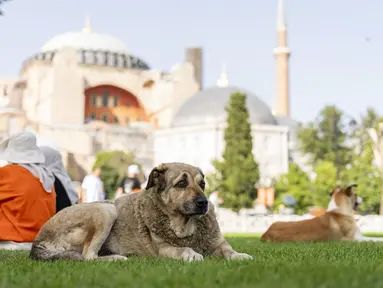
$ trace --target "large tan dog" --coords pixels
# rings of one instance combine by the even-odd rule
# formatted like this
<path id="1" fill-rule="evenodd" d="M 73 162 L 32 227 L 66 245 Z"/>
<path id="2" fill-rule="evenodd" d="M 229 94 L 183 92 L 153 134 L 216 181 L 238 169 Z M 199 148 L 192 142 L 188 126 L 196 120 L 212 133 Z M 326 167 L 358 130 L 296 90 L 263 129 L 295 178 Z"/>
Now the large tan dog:
<path id="1" fill-rule="evenodd" d="M 352 212 L 357 209 L 358 202 L 356 193 L 354 192 L 354 188 L 358 186 L 354 184 L 343 189 L 339 188 L 334 189 L 332 193 L 333 209 L 320 216 L 307 220 L 288 222 L 274 222 L 269 228 L 261 237 L 261 241 L 272 242 L 283 242 L 292 241 L 296 242 L 315 241 L 348 240 L 361 240 L 361 235 Z"/>
<path id="2" fill-rule="evenodd" d="M 44 225 L 34 241 L 30 255 L 30 259 L 41 260 L 51 260 L 66 259 L 79 260 L 102 259 L 109 260 L 128 259 L 124 256 L 134 255 L 145 256 L 159 256 L 188 261 L 201 260 L 208 255 L 221 256 L 227 259 L 253 259 L 249 255 L 235 252 L 221 234 L 213 209 L 209 209 L 209 203 L 204 194 L 205 181 L 203 173 L 196 167 L 181 163 L 166 163 L 154 168 L 150 173 L 146 189 L 141 192 L 123 196 L 114 201 L 81 204 L 66 208 L 59 212 Z"/>

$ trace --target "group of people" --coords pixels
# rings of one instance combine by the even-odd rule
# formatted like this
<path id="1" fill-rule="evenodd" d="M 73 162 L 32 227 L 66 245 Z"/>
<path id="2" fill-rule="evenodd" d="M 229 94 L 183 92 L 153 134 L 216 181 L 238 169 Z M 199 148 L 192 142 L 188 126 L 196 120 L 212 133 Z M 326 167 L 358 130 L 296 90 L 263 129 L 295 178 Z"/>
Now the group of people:
<path id="1" fill-rule="evenodd" d="M 34 134 L 30 132 L 23 132 L 11 136 L 0 144 L 0 249 L 6 249 L 29 250 L 34 239 L 41 228 L 54 214 L 67 207 L 79 203 L 87 203 L 106 199 L 101 177 L 101 171 L 99 167 L 93 169 L 92 173 L 84 178 L 80 194 L 65 170 L 60 152 L 50 147 L 37 145 L 37 140 Z M 127 176 L 121 181 L 116 193 L 116 199 L 125 193 L 131 193 L 141 189 L 141 184 L 138 179 L 139 169 L 138 165 L 133 165 L 128 168 Z"/>
<path id="2" fill-rule="evenodd" d="M 84 179 L 81 186 L 81 194 L 79 198 L 79 202 L 84 203 L 88 203 L 97 201 L 101 201 L 106 199 L 106 195 L 103 183 L 101 179 L 101 175 L 102 171 L 100 167 L 95 167 L 90 175 L 87 175 Z M 141 190 L 142 185 L 138 177 L 140 172 L 139 167 L 135 164 L 128 166 L 127 174 L 122 180 L 118 186 L 115 196 L 115 200 L 124 194 L 128 194 L 136 192 Z"/>
<path id="3" fill-rule="evenodd" d="M 1 162 L 0 173 L 0 248 L 11 249 L 28 249 L 43 224 L 57 212 L 71 205 L 75 204 L 78 200 L 78 194 L 71 180 L 65 171 L 60 152 L 47 146 L 38 147 L 36 138 L 34 134 L 29 132 L 23 132 L 12 136 L 0 144 L 0 158 Z"/>

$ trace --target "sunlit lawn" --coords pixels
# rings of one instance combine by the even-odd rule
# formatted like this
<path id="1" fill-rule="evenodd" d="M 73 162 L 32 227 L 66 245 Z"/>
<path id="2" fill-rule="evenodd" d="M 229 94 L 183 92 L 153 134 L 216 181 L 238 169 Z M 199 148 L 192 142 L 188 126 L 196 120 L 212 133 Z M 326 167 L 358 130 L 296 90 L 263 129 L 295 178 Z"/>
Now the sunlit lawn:
<path id="1" fill-rule="evenodd" d="M 267 244 L 261 243 L 256 235 L 231 235 L 227 238 L 236 250 L 254 255 L 255 261 L 246 261 L 230 262 L 216 258 L 206 258 L 204 262 L 198 263 L 185 263 L 173 260 L 134 257 L 124 262 L 66 262 L 44 263 L 29 260 L 26 253 L 4 251 L 0 251 L 0 287 L 9 288 L 13 287 L 22 288 L 45 287 L 139 287 L 217 287 L 276 287 L 287 288 L 334 287 L 339 288 L 362 287 L 366 288 L 383 287 L 383 242 L 377 243 L 356 243 L 347 242 L 307 244 L 290 243 L 286 244 Z"/>

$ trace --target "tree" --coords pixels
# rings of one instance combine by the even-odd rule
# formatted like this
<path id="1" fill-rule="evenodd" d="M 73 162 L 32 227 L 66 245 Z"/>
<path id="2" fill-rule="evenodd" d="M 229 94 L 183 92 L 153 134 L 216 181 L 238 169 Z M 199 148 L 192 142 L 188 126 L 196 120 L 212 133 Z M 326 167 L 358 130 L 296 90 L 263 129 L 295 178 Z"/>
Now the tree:
<path id="1" fill-rule="evenodd" d="M 325 208 L 328 203 L 328 193 L 336 186 L 337 172 L 337 166 L 340 171 L 340 175 L 341 185 L 346 185 L 354 183 L 358 184 L 358 195 L 362 197 L 364 201 L 359 209 L 363 213 L 377 213 L 379 210 L 379 204 L 381 201 L 382 182 L 381 171 L 376 165 L 371 137 L 368 132 L 371 127 L 379 131 L 379 123 L 383 123 L 383 118 L 378 114 L 374 108 L 368 108 L 366 112 L 361 115 L 361 118 L 356 121 L 347 116 L 334 106 L 328 106 L 323 108 L 316 120 L 301 126 L 298 132 L 298 138 L 300 141 L 300 149 L 302 153 L 307 153 L 311 156 L 310 163 L 315 169 L 317 176 L 313 184 L 313 190 L 314 202 L 317 206 Z M 338 158 L 335 156 L 338 149 Z"/>
<path id="2" fill-rule="evenodd" d="M 259 169 L 252 152 L 253 148 L 253 141 L 251 131 L 251 126 L 249 122 L 249 114 L 246 105 L 246 95 L 239 92 L 231 94 L 229 103 L 226 107 L 227 115 L 227 126 L 224 133 L 225 148 L 222 155 L 222 161 L 217 160 L 213 161 L 215 167 L 217 172 L 217 187 L 224 201 L 223 206 L 237 211 L 243 208 L 247 208 L 251 207 L 256 195 L 256 190 L 255 185 L 259 180 Z"/>
<path id="3" fill-rule="evenodd" d="M 208 196 L 215 191 L 218 191 L 219 187 L 219 181 L 216 172 L 212 172 L 208 174 L 207 174 L 205 178 L 206 179 L 206 183 L 205 194 Z"/>
<path id="4" fill-rule="evenodd" d="M 373 149 L 373 143 L 371 137 L 368 132 L 368 129 L 372 128 L 378 130 L 379 123 L 383 122 L 382 117 L 378 114 L 374 108 L 368 108 L 366 113 L 361 115 L 361 119 L 358 124 L 352 136 L 354 141 L 355 149 L 350 168 L 345 171 L 342 181 L 349 184 L 354 183 L 358 184 L 358 195 L 363 198 L 363 202 L 359 209 L 363 213 L 379 213 L 379 209 L 382 187 L 382 179 L 380 169 L 376 164 Z"/>
<path id="5" fill-rule="evenodd" d="M 101 178 L 104 184 L 104 188 L 106 193 L 107 193 L 108 199 L 112 199 L 114 196 L 117 188 L 120 183 L 125 175 L 126 175 L 127 167 L 132 164 L 136 164 L 139 166 L 141 165 L 135 161 L 135 156 L 131 153 L 127 153 L 123 151 L 101 151 L 96 154 L 96 160 L 93 167 L 99 167 L 102 169 L 102 173 Z M 143 175 L 140 176 L 143 177 Z"/>
<path id="6" fill-rule="evenodd" d="M 315 206 L 323 208 L 327 208 L 328 204 L 330 200 L 329 193 L 336 187 L 337 183 L 337 175 L 336 168 L 332 162 L 328 161 L 322 161 L 316 165 L 314 171 L 316 175 L 315 179 L 312 186 L 313 188 L 313 202 Z"/>
<path id="7" fill-rule="evenodd" d="M 6 2 L 8 2 L 12 0 L 0 0 L 0 6 Z M 0 8 L 0 16 L 4 15 L 3 14 L 3 12 Z"/>
<path id="8" fill-rule="evenodd" d="M 300 144 L 299 150 L 305 154 L 310 155 L 310 163 L 314 166 L 321 161 L 328 161 L 335 164 L 338 164 L 338 167 L 343 167 L 349 163 L 351 159 L 352 149 L 346 145 L 346 141 L 349 136 L 345 124 L 344 126 L 345 118 L 340 110 L 334 106 L 325 106 L 320 112 L 317 121 L 312 121 L 305 125 L 301 125 L 297 134 Z"/>
<path id="9" fill-rule="evenodd" d="M 380 192 L 382 189 L 382 182 L 379 168 L 374 163 L 374 157 L 371 140 L 368 140 L 363 147 L 360 154 L 355 154 L 353 158 L 351 167 L 346 170 L 342 178 L 344 183 L 352 184 L 354 183 L 358 185 L 357 192 L 358 196 L 362 197 L 363 201 L 359 208 L 360 213 L 369 213 L 378 214 L 380 205 Z"/>
<path id="10" fill-rule="evenodd" d="M 312 203 L 312 194 L 310 188 L 311 185 L 309 177 L 296 163 L 292 163 L 289 165 L 289 169 L 287 173 L 282 175 L 274 186 L 276 199 L 275 203 L 275 207 L 277 207 L 283 203 L 282 198 L 286 195 L 290 195 L 294 197 L 297 202 L 295 208 L 295 212 L 298 214 L 303 214 Z"/>
<path id="11" fill-rule="evenodd" d="M 379 123 L 383 122 L 383 118 L 378 114 L 374 108 L 368 107 L 366 113 L 361 115 L 361 119 L 358 124 L 357 122 L 356 128 L 352 136 L 354 144 L 356 145 L 356 149 L 357 153 L 361 152 L 363 146 L 364 147 L 371 139 L 367 129 L 374 128 L 378 129 L 378 123 Z"/>

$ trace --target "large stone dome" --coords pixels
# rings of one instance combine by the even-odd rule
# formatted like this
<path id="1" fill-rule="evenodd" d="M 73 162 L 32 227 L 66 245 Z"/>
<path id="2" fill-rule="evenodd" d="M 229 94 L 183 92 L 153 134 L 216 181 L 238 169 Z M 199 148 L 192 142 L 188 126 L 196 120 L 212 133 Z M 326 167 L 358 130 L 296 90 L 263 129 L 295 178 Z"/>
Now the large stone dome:
<path id="1" fill-rule="evenodd" d="M 129 54 L 128 50 L 125 45 L 122 41 L 110 35 L 97 33 L 91 31 L 87 32 L 83 31 L 74 31 L 57 35 L 46 42 L 41 48 L 41 52 L 57 51 L 67 47 L 73 48 L 77 50 L 107 51 L 113 53 L 124 53 Z"/>
<path id="2" fill-rule="evenodd" d="M 171 126 L 174 127 L 180 127 L 196 125 L 210 124 L 225 123 L 227 115 L 225 108 L 229 101 L 231 94 L 238 91 L 247 94 L 247 106 L 249 113 L 249 119 L 251 124 L 266 125 L 278 125 L 278 122 L 272 114 L 267 104 L 260 99 L 253 93 L 237 87 L 232 86 L 228 87 L 215 87 L 206 89 L 198 92 L 183 104 L 173 119 Z"/>
<path id="3" fill-rule="evenodd" d="M 71 48 L 77 51 L 78 55 L 78 60 L 80 64 L 103 66 L 132 69 L 148 70 L 150 67 L 146 62 L 130 53 L 124 43 L 116 37 L 106 34 L 93 32 L 90 27 L 89 22 L 87 25 L 82 31 L 74 31 L 61 34 L 55 36 L 46 42 L 42 47 L 39 52 L 34 55 L 25 62 L 24 67 L 32 60 L 52 61 L 57 52 L 65 48 Z"/>

